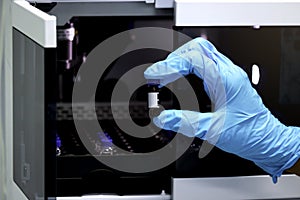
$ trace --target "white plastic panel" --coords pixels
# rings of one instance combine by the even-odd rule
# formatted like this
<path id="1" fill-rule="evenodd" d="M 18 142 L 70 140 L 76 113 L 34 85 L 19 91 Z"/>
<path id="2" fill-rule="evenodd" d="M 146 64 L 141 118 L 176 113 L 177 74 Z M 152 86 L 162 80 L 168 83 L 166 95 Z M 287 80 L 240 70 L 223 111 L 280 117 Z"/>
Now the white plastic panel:
<path id="1" fill-rule="evenodd" d="M 256 26 L 254 27 L 263 26 L 296 26 L 300 25 L 300 0 L 175 0 L 175 25 L 178 26 Z"/>
<path id="2" fill-rule="evenodd" d="M 156 0 L 155 3 L 155 7 L 158 8 L 173 8 L 174 2 L 174 0 Z"/>
<path id="3" fill-rule="evenodd" d="M 12 5 L 12 23 L 13 27 L 17 29 L 39 44 L 44 47 L 56 47 L 56 16 L 51 16 L 32 6 L 26 1 L 14 1 Z"/>
<path id="4" fill-rule="evenodd" d="M 172 196 L 173 200 L 193 200 L 206 199 L 204 200 L 213 199 L 219 200 L 248 199 L 260 199 L 258 200 L 267 199 L 300 199 L 300 177 L 293 175 L 285 175 L 278 179 L 278 184 L 274 184 L 271 177 L 267 176 L 250 176 L 234 177 L 212 178 L 178 178 L 173 180 Z"/>

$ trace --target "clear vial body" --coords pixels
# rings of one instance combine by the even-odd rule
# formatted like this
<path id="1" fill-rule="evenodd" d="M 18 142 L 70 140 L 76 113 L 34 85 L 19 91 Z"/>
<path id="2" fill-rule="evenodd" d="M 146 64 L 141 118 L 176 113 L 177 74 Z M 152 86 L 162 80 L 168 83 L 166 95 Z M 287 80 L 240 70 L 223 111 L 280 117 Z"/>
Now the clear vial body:
<path id="1" fill-rule="evenodd" d="M 148 107 L 149 109 L 154 108 L 159 108 L 159 97 L 158 99 L 159 91 L 159 80 L 148 80 Z"/>
<path id="2" fill-rule="evenodd" d="M 162 105 L 159 104 L 159 99 L 160 89 L 159 84 L 160 86 L 160 80 L 148 80 L 148 102 L 149 116 L 151 119 L 158 116 L 164 109 Z"/>

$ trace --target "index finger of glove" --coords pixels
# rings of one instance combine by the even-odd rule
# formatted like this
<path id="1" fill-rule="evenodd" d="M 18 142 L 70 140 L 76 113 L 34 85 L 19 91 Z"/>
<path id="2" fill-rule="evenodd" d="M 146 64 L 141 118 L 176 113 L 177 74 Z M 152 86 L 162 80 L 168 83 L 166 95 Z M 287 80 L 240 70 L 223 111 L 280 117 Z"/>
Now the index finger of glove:
<path id="1" fill-rule="evenodd" d="M 189 68 L 189 64 L 186 60 L 181 57 L 177 56 L 168 56 L 168 58 L 162 61 L 155 63 L 146 69 L 144 73 L 144 77 L 148 80 L 159 80 L 160 82 L 160 86 L 164 86 L 190 73 Z"/>

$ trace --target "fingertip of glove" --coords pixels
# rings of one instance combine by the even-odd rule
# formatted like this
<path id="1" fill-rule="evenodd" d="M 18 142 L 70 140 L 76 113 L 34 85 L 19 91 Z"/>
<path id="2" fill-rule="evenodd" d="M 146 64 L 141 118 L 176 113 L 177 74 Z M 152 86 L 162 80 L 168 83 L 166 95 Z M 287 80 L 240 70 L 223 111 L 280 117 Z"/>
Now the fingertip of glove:
<path id="1" fill-rule="evenodd" d="M 166 128 L 166 123 L 165 125 L 166 119 L 166 118 L 168 114 L 170 111 L 171 110 L 165 110 L 163 111 L 157 116 L 153 118 L 153 123 L 160 128 Z"/>
<path id="2" fill-rule="evenodd" d="M 150 79 L 151 77 L 151 71 L 150 67 L 152 66 L 148 67 L 144 72 L 144 75 L 145 79 Z"/>
<path id="3" fill-rule="evenodd" d="M 163 128 L 163 125 L 160 119 L 158 118 L 160 117 L 154 117 L 153 120 L 153 122 L 157 127 L 162 128 Z"/>
<path id="4" fill-rule="evenodd" d="M 277 175 L 273 175 L 272 178 L 273 183 L 276 184 L 278 182 L 278 178 Z"/>

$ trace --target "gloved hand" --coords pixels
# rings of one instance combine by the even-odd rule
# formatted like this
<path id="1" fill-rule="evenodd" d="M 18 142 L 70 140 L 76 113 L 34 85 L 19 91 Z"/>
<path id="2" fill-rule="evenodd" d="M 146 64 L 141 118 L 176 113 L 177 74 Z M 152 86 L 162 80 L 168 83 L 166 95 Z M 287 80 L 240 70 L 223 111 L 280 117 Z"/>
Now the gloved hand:
<path id="1" fill-rule="evenodd" d="M 156 63 L 149 67 L 144 73 L 145 79 L 160 79 L 160 87 L 174 81 L 183 76 L 190 74 L 194 74 L 203 80 L 204 88 L 211 100 L 213 105 L 213 111 L 210 113 L 201 113 L 192 111 L 172 110 L 165 110 L 157 117 L 153 119 L 154 123 L 159 127 L 164 129 L 176 131 L 179 129 L 182 134 L 193 137 L 194 136 L 206 140 L 210 143 L 227 152 L 235 154 L 241 157 L 252 161 L 261 168 L 272 176 L 274 184 L 279 176 L 287 169 L 296 163 L 300 156 L 300 128 L 296 127 L 287 127 L 274 117 L 264 105 L 260 97 L 252 86 L 245 72 L 217 50 L 210 42 L 202 38 L 197 38 L 182 46 L 172 53 L 164 60 Z"/>

